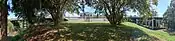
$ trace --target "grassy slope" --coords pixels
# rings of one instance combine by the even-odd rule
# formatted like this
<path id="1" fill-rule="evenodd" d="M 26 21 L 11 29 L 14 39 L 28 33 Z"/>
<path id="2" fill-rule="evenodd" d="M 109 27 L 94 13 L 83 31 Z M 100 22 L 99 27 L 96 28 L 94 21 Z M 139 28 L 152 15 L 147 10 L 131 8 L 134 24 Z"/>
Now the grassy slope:
<path id="1" fill-rule="evenodd" d="M 125 22 L 121 24 L 125 25 L 123 26 L 129 26 L 130 28 L 128 29 L 132 30 L 130 29 L 135 28 L 139 29 L 144 32 L 150 36 L 154 36 L 154 37 L 158 38 L 163 41 L 175 41 L 175 36 L 170 36 L 168 33 L 161 30 L 150 30 L 148 29 L 133 23 L 129 22 Z M 71 23 L 109 23 L 107 22 L 86 22 L 80 21 L 82 22 L 68 22 Z M 127 28 L 129 27 L 125 27 Z"/>
<path id="2" fill-rule="evenodd" d="M 150 30 L 143 27 L 137 25 L 133 23 L 128 22 L 124 22 L 123 24 L 128 26 L 137 28 L 143 31 L 149 35 L 152 36 L 156 37 L 162 40 L 163 41 L 175 41 L 175 36 L 171 36 L 166 32 L 158 30 L 154 31 L 156 30 Z"/>
<path id="3" fill-rule="evenodd" d="M 140 26 L 139 28 L 137 27 L 133 27 L 133 26 L 137 25 L 132 23 L 126 22 L 122 24 L 124 25 L 119 25 L 118 27 L 114 26 L 112 26 L 107 22 L 102 21 L 104 22 L 91 22 L 77 21 L 79 22 L 75 21 L 68 21 L 69 25 L 69 30 L 70 28 L 73 33 L 78 33 L 76 32 L 80 33 L 85 32 L 86 33 L 85 36 L 89 34 L 92 34 L 97 35 L 93 37 L 98 37 L 98 35 L 104 35 L 104 37 L 109 37 L 107 36 L 111 37 L 113 37 L 109 35 L 111 34 L 105 33 L 106 32 L 117 33 L 119 35 L 116 35 L 120 37 L 121 35 L 123 37 L 122 41 L 126 39 L 125 38 L 127 39 L 127 37 L 132 37 L 132 39 L 134 35 L 134 38 L 141 38 L 142 40 L 141 41 L 145 39 L 146 37 L 147 40 L 152 41 L 151 38 L 152 36 L 147 35 L 144 31 L 145 30 L 140 29 Z M 97 29 L 97 32 L 100 32 L 100 34 L 97 33 L 92 30 Z M 72 36 L 76 36 L 76 39 L 78 35 L 75 34 L 75 35 Z M 87 33 L 90 32 L 92 33 Z M 142 39 L 143 37 L 144 39 Z"/>
<path id="4" fill-rule="evenodd" d="M 66 37 L 77 40 L 82 40 L 93 41 L 91 40 L 96 41 L 103 41 L 107 39 L 116 39 L 118 41 L 122 41 L 127 40 L 125 41 L 129 40 L 130 37 L 134 36 L 138 38 L 143 37 L 145 38 L 146 36 L 146 39 L 150 39 L 152 36 L 162 40 L 163 41 L 171 41 L 175 40 L 175 36 L 171 36 L 167 33 L 162 31 L 148 30 L 150 29 L 145 28 L 133 23 L 127 22 L 122 23 L 122 25 L 120 25 L 116 28 L 115 26 L 111 26 L 108 22 L 89 22 L 91 23 L 87 22 L 82 22 L 84 21 L 80 22 L 74 21 L 72 22 L 68 22 L 68 26 L 67 24 L 68 29 L 69 29 L 67 33 L 71 33 L 70 32 L 72 33 L 71 36 L 64 36 Z M 113 36 L 117 36 L 118 37 L 113 37 Z M 155 40 L 150 40 L 153 41 Z"/>

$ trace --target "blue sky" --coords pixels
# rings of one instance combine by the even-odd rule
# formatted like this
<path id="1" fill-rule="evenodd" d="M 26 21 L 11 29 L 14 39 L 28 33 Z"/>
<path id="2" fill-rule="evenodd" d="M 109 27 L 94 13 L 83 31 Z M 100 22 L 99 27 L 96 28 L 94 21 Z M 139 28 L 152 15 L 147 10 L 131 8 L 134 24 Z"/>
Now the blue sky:
<path id="1" fill-rule="evenodd" d="M 162 17 L 164 13 L 167 9 L 169 5 L 171 0 L 159 0 L 158 5 L 156 8 L 157 8 L 159 18 L 160 17 Z M 94 12 L 96 10 L 90 7 L 85 6 L 85 12 Z M 14 14 L 10 12 L 9 11 L 10 14 L 8 18 L 16 18 Z M 130 12 L 128 12 L 132 14 L 131 15 L 135 13 Z"/>
<path id="2" fill-rule="evenodd" d="M 157 13 L 159 17 L 163 17 L 164 12 L 166 11 L 169 5 L 171 0 L 159 0 L 158 5 L 159 6 L 155 7 L 158 13 Z M 92 9 L 94 8 L 88 7 L 86 5 L 85 12 L 94 12 L 96 10 Z M 128 12 L 130 16 L 131 15 L 136 15 L 136 13 L 132 12 Z"/>
<path id="3" fill-rule="evenodd" d="M 164 13 L 167 9 L 170 4 L 171 0 L 159 0 L 157 8 L 158 8 L 158 16 L 162 17 Z"/>

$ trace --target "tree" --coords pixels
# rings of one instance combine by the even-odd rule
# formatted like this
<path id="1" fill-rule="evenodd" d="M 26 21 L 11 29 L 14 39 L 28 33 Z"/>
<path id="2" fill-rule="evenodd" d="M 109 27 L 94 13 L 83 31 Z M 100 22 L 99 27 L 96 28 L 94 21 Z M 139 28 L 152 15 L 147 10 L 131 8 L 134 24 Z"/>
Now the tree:
<path id="1" fill-rule="evenodd" d="M 174 25 L 175 21 L 174 22 L 175 18 L 175 10 L 174 12 L 175 8 L 175 0 L 172 0 L 170 4 L 170 5 L 167 10 L 164 14 L 163 17 L 165 26 L 167 27 L 168 32 L 174 32 L 175 30 L 174 31 L 175 27 Z"/>
<path id="2" fill-rule="evenodd" d="M 138 12 L 141 16 L 142 17 L 144 17 L 148 15 L 151 15 L 150 5 L 151 7 L 150 3 L 151 4 L 157 5 L 158 0 L 97 0 L 95 1 L 96 5 L 93 6 L 97 9 L 104 10 L 105 11 L 105 15 L 109 22 L 113 25 L 120 24 L 122 19 L 123 19 L 123 17 L 125 13 L 125 11 L 132 10 L 134 10 L 134 12 Z"/>
<path id="3" fill-rule="evenodd" d="M 86 14 L 85 15 L 85 10 L 84 10 L 86 3 L 85 5 L 85 0 L 79 0 L 80 2 L 80 6 L 81 4 L 80 9 L 80 10 L 84 13 L 80 15 L 82 16 L 80 17 L 85 18 Z"/>
<path id="4" fill-rule="evenodd" d="M 33 23 L 37 21 L 35 21 L 36 17 L 34 14 L 36 12 L 33 10 L 38 10 L 40 8 L 39 1 L 40 0 L 12 0 L 13 8 L 13 10 L 15 14 L 18 18 L 23 18 L 25 20 L 29 20 L 27 21 L 31 24 L 35 24 Z"/>
<path id="5" fill-rule="evenodd" d="M 33 40 L 35 39 L 31 37 L 39 37 L 36 35 L 40 35 L 45 33 L 48 32 L 44 30 L 52 30 L 56 28 L 56 32 L 57 31 L 59 31 L 55 33 L 57 34 L 54 33 L 55 36 L 52 38 L 57 39 L 61 35 L 59 34 L 63 34 L 58 30 L 63 26 L 60 26 L 62 21 L 63 21 L 63 14 L 66 12 L 73 11 L 74 5 L 77 5 L 75 4 L 76 0 L 14 0 L 12 1 L 13 5 L 13 10 L 19 18 L 22 18 L 28 21 L 28 24 L 29 22 L 31 26 L 32 25 L 31 27 L 30 25 L 30 29 L 29 27 L 26 32 L 30 32 L 33 34 L 25 34 L 26 36 L 30 36 L 28 37 L 24 39 L 28 39 L 32 38 Z M 53 19 L 54 26 L 55 28 L 50 28 L 50 26 L 48 27 L 44 25 L 45 26 L 41 25 L 33 26 L 33 25 L 34 24 L 38 22 L 42 22 L 37 20 L 37 19 L 41 20 L 45 18 L 43 18 L 44 16 L 42 15 L 44 15 L 47 14 L 51 15 L 52 21 Z M 43 32 L 41 33 L 35 33 L 37 32 Z M 47 36 L 48 35 L 44 35 L 42 36 Z M 51 37 L 53 36 L 49 36 L 47 37 Z M 41 37 L 43 39 L 44 41 L 43 37 Z M 33 36 L 30 35 L 35 35 Z M 44 19 L 43 21 L 45 21 Z"/>
<path id="6" fill-rule="evenodd" d="M 13 10 L 17 15 L 17 16 L 22 18 L 28 20 L 29 23 L 32 24 L 36 23 L 38 21 L 36 20 L 38 16 L 35 15 L 35 13 L 42 11 L 48 13 L 52 16 L 52 20 L 53 20 L 55 26 L 61 25 L 60 24 L 63 20 L 63 14 L 67 11 L 72 11 L 73 5 L 76 5 L 72 2 L 77 2 L 73 0 L 13 0 L 13 6 L 14 4 Z"/>
<path id="7" fill-rule="evenodd" d="M 63 14 L 68 11 L 72 11 L 73 9 L 72 10 L 73 6 L 74 5 L 76 5 L 73 3 L 77 1 L 71 0 L 55 0 L 51 1 L 45 0 L 43 3 L 43 8 L 44 8 L 50 12 L 48 13 L 50 13 L 55 24 L 55 25 L 59 25 L 63 20 Z"/>
<path id="8" fill-rule="evenodd" d="M 0 31 L 1 34 L 0 35 L 1 41 L 7 41 L 7 19 L 8 11 L 7 4 L 7 0 L 0 0 L 0 23 L 1 33 Z"/>

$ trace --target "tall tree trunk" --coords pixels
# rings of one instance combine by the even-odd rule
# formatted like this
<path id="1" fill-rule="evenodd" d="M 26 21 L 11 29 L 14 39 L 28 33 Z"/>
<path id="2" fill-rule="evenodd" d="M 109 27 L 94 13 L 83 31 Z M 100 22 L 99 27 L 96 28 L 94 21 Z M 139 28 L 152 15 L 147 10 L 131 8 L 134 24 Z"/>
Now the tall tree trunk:
<path id="1" fill-rule="evenodd" d="M 54 24 L 55 26 L 60 28 L 59 25 L 60 27 L 62 20 L 63 22 L 63 15 L 64 14 L 61 13 L 57 14 L 57 16 L 55 16 L 55 17 L 54 21 L 55 19 Z"/>
<path id="2" fill-rule="evenodd" d="M 58 12 L 57 13 L 54 17 L 53 19 L 54 21 L 54 25 L 57 30 L 58 28 L 58 31 L 56 35 L 56 38 L 52 41 L 57 41 L 60 37 L 61 32 L 60 34 L 59 29 L 63 28 L 63 26 L 61 24 L 63 20 L 63 13 L 64 12 L 60 11 Z"/>
<path id="3" fill-rule="evenodd" d="M 114 16 L 112 15 L 106 15 L 106 17 L 110 23 L 112 25 L 116 25 L 117 23 L 116 19 L 112 17 Z"/>
<path id="4" fill-rule="evenodd" d="M 120 25 L 123 20 L 121 19 L 123 19 L 123 15 L 125 14 L 121 13 L 120 14 L 119 16 L 118 14 L 117 21 L 118 22 L 117 25 Z"/>
<path id="5" fill-rule="evenodd" d="M 63 12 L 61 10 L 57 9 L 53 9 L 48 12 L 52 12 L 49 14 L 51 14 L 53 22 L 54 22 L 54 26 L 57 28 L 61 28 L 59 27 L 61 23 L 63 20 Z M 56 12 L 57 11 L 59 12 Z"/>
<path id="6" fill-rule="evenodd" d="M 123 17 L 123 14 L 119 14 L 117 15 L 105 15 L 108 20 L 109 21 L 111 25 L 120 25 L 122 21 Z"/>
<path id="7" fill-rule="evenodd" d="M 1 31 L 0 35 L 1 41 L 7 41 L 7 16 L 8 12 L 7 5 L 7 0 L 3 0 L 4 2 L 3 6 L 0 7 L 0 26 L 1 30 L 0 33 Z M 0 2 L 0 4 L 1 4 L 1 3 Z"/>

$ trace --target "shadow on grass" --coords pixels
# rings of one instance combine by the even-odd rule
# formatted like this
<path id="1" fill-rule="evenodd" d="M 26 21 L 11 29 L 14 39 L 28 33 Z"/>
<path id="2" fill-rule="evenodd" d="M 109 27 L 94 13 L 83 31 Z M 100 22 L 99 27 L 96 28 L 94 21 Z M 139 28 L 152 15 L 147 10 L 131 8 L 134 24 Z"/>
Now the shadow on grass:
<path id="1" fill-rule="evenodd" d="M 138 28 L 130 27 L 125 25 L 111 26 L 110 24 L 104 23 L 71 23 L 67 25 L 68 30 L 69 28 L 68 32 L 63 34 L 65 37 L 63 37 L 67 39 L 65 40 L 70 39 L 70 40 L 72 39 L 76 41 L 77 40 L 93 41 L 107 41 L 111 40 L 118 41 L 154 41 L 155 39 L 153 37 L 149 36 L 139 29 Z"/>
<path id="2" fill-rule="evenodd" d="M 124 25 L 112 26 L 110 24 L 106 23 L 70 23 L 66 24 L 66 25 L 65 29 L 61 30 L 60 29 L 60 33 L 59 31 L 60 35 L 59 39 L 64 39 L 65 41 L 69 40 L 78 41 L 82 40 L 87 41 L 113 41 L 111 40 L 116 41 L 155 41 L 155 38 L 147 35 L 146 33 L 141 30 L 137 28 Z"/>

